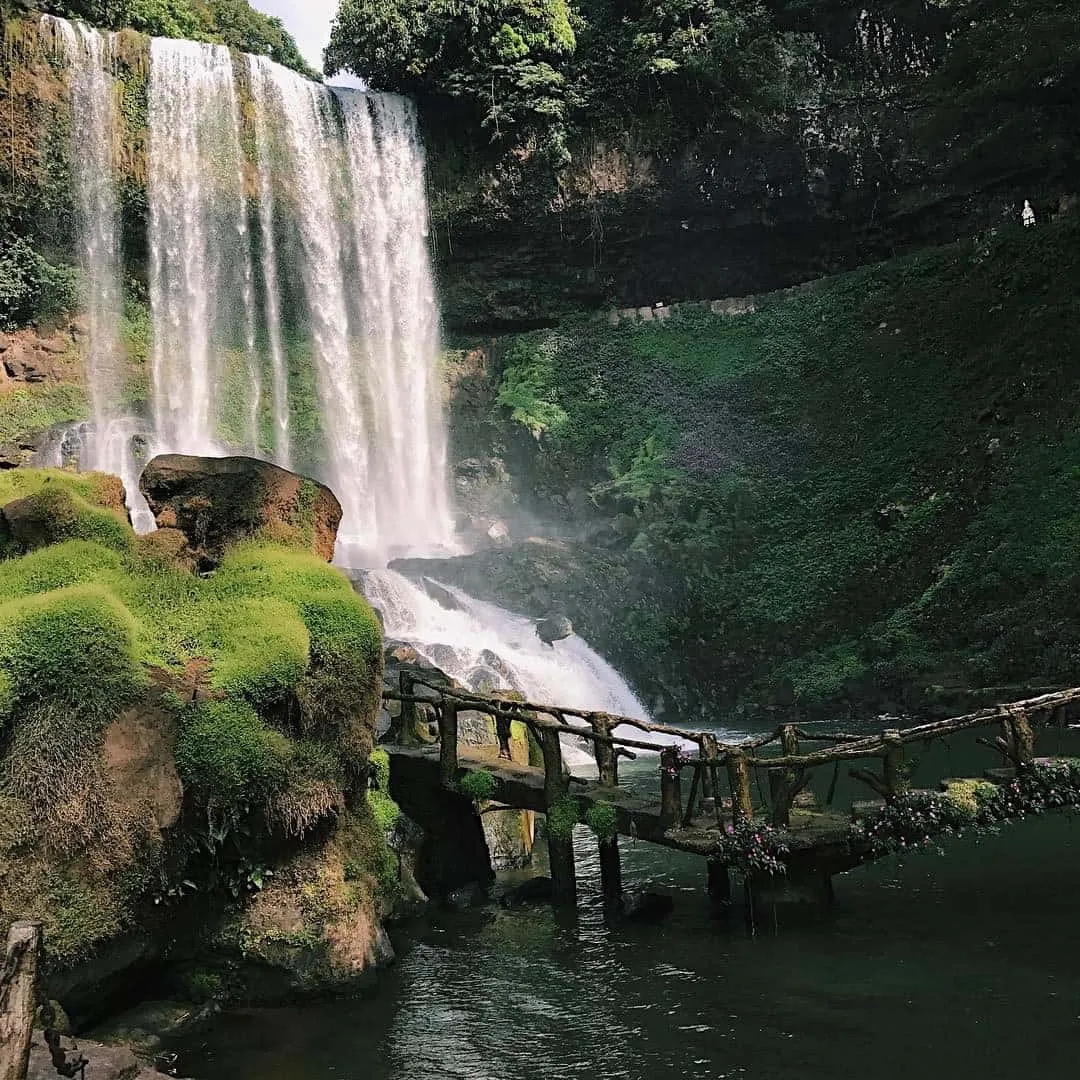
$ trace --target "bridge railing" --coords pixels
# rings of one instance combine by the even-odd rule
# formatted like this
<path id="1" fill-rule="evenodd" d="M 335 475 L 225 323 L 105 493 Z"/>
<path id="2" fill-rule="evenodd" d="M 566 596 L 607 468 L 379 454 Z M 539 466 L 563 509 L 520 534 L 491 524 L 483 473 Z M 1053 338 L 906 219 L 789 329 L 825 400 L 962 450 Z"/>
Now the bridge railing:
<path id="1" fill-rule="evenodd" d="M 998 725 L 1001 732 L 993 739 L 978 739 L 1020 770 L 1034 761 L 1034 722 L 1064 725 L 1067 707 L 1080 700 L 1080 688 L 1065 689 L 939 721 L 865 735 L 837 731 L 812 733 L 793 723 L 781 724 L 774 731 L 732 743 L 721 742 L 713 732 L 688 730 L 611 713 L 528 701 L 509 694 L 481 695 L 433 678 L 423 669 L 402 668 L 399 692 L 384 691 L 383 699 L 403 704 L 395 736 L 406 741 L 423 726 L 423 710 L 433 710 L 439 729 L 441 775 L 445 783 L 452 784 L 458 772 L 457 728 L 460 711 L 476 711 L 494 718 L 503 755 L 509 758 L 509 725 L 516 721 L 527 725 L 538 738 L 544 757 L 547 804 L 567 793 L 559 735 L 572 734 L 592 743 L 601 786 L 618 787 L 618 759 L 639 750 L 659 752 L 661 816 L 667 826 L 690 827 L 701 810 L 710 808 L 718 827 L 754 818 L 752 772 L 765 770 L 768 776 L 768 820 L 777 827 L 787 827 L 796 797 L 806 788 L 814 770 L 843 762 L 880 761 L 880 773 L 864 766 L 851 769 L 849 774 L 889 801 L 910 788 L 904 747 L 911 742 L 927 743 L 967 730 Z M 625 726 L 647 734 L 667 735 L 696 746 L 696 755 L 685 754 L 679 746 L 614 733 Z M 683 801 L 681 775 L 687 769 L 693 771 L 688 796 Z M 806 743 L 829 744 L 808 753 L 801 750 Z"/>

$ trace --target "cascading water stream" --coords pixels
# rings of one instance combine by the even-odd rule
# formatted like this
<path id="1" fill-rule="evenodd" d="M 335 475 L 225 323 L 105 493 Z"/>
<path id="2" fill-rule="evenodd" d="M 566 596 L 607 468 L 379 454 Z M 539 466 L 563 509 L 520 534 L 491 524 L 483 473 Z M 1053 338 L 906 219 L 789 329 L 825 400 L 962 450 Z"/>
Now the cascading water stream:
<path id="1" fill-rule="evenodd" d="M 235 79 L 228 48 L 156 37 L 151 43 L 149 94 L 149 194 L 150 295 L 153 323 L 152 392 L 155 432 L 159 446 L 173 452 L 209 454 L 226 452 L 219 424 L 237 447 L 255 449 L 250 397 L 260 397 L 254 357 L 255 304 Z"/>
<path id="2" fill-rule="evenodd" d="M 146 435 L 146 425 L 123 410 L 120 327 L 123 313 L 119 213 L 114 142 L 118 121 L 115 104 L 115 83 L 111 73 L 114 35 L 59 18 L 43 16 L 42 26 L 51 31 L 59 52 L 69 67 L 72 114 L 73 184 L 76 206 L 76 250 L 84 277 L 86 372 L 93 423 L 75 428 L 68 436 L 79 444 L 81 467 L 118 475 L 123 482 L 136 528 L 153 522 L 138 489 L 139 466 L 132 448 L 136 439 Z"/>

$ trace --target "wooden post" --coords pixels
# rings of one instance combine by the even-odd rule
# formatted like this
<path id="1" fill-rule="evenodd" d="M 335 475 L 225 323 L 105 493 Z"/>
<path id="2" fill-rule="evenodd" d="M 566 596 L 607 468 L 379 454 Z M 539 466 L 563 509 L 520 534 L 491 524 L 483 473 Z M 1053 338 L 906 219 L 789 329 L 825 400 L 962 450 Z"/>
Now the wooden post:
<path id="1" fill-rule="evenodd" d="M 415 701 L 402 701 L 399 720 L 400 726 L 400 736 L 402 745 L 414 745 L 417 741 L 416 735 L 421 723 L 421 716 L 420 707 Z M 400 691 L 403 697 L 409 697 L 414 695 L 414 687 L 413 676 L 409 670 L 402 668 L 400 672 L 399 681 Z"/>
<path id="2" fill-rule="evenodd" d="M 909 787 L 909 779 L 904 768 L 904 746 L 899 730 L 886 730 L 883 736 L 885 747 L 883 770 L 883 783 L 886 799 L 890 800 L 905 793 Z"/>
<path id="3" fill-rule="evenodd" d="M 727 865 L 716 859 L 708 859 L 707 864 L 707 891 L 712 907 L 717 910 L 728 910 L 732 902 L 730 874 Z"/>
<path id="4" fill-rule="evenodd" d="M 1029 768 L 1034 761 L 1034 748 L 1035 736 L 1030 722 L 1026 714 L 1022 712 L 1016 712 L 1003 722 L 1004 733 L 1009 749 L 1009 755 L 1018 769 Z"/>
<path id="5" fill-rule="evenodd" d="M 605 900 L 617 900 L 622 894 L 621 866 L 617 835 L 610 838 L 599 840 L 598 846 L 600 865 L 602 894 Z"/>
<path id="6" fill-rule="evenodd" d="M 681 822 L 682 814 L 680 750 L 673 746 L 662 749 L 660 757 L 661 791 L 661 826 L 666 829 Z"/>
<path id="7" fill-rule="evenodd" d="M 573 841 L 572 836 L 557 836 L 552 834 L 549 816 L 547 835 L 553 902 L 557 905 L 574 905 L 576 901 L 576 882 Z M 543 755 L 545 774 L 544 782 L 545 805 L 549 810 L 567 796 L 568 784 L 563 771 L 562 751 L 559 732 L 541 723 L 538 728 Z"/>
<path id="8" fill-rule="evenodd" d="M 440 754 L 440 777 L 443 787 L 454 788 L 457 780 L 458 764 L 457 742 L 458 738 L 458 704 L 445 698 L 439 710 Z"/>
<path id="9" fill-rule="evenodd" d="M 752 819 L 753 813 L 750 774 L 750 770 L 745 754 L 738 750 L 731 750 L 727 756 L 727 769 L 732 798 L 732 817 L 735 824 Z"/>
<path id="10" fill-rule="evenodd" d="M 594 756 L 597 763 L 599 778 L 599 782 L 602 786 L 613 787 L 618 786 L 618 770 L 617 765 L 618 759 L 615 746 L 609 742 L 599 740 L 594 741 Z M 601 714 L 590 717 L 590 725 L 594 733 L 603 739 L 610 738 L 613 725 L 610 717 Z"/>
<path id="11" fill-rule="evenodd" d="M 32 1031 L 36 1005 L 36 982 L 42 942 L 41 923 L 21 920 L 11 926 L 8 937 L 6 955 L 0 966 L 0 1080 L 25 1080 L 27 1073 Z"/>
<path id="12" fill-rule="evenodd" d="M 684 828 L 689 827 L 692 822 L 696 800 L 698 799 L 702 775 L 707 771 L 704 767 L 694 767 L 690 790 L 687 799 L 686 804 L 681 823 Z"/>
<path id="13" fill-rule="evenodd" d="M 719 799 L 719 792 L 714 783 L 714 771 L 711 767 L 707 767 L 702 770 L 702 801 L 713 799 Z M 718 747 L 716 737 L 709 733 L 703 733 L 700 742 L 699 757 L 709 761 L 714 760 L 718 755 Z"/>
<path id="14" fill-rule="evenodd" d="M 800 774 L 794 769 L 775 769 L 769 771 L 770 794 L 772 801 L 772 824 L 777 827 L 788 827 L 790 823 L 790 812 L 800 781 Z M 785 725 L 781 730 L 781 738 L 782 752 L 785 757 L 798 756 L 799 742 L 794 725 Z"/>

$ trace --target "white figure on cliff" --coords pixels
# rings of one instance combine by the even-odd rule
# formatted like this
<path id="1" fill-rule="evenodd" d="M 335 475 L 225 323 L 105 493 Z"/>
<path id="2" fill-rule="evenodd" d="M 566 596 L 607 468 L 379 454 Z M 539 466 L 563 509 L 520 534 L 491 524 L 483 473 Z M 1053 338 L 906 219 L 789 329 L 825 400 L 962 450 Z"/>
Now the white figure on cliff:
<path id="1" fill-rule="evenodd" d="M 1023 224 L 1025 228 L 1029 228 L 1035 226 L 1036 222 L 1036 218 L 1035 213 L 1029 201 L 1025 199 L 1023 211 L 1021 216 Z"/>

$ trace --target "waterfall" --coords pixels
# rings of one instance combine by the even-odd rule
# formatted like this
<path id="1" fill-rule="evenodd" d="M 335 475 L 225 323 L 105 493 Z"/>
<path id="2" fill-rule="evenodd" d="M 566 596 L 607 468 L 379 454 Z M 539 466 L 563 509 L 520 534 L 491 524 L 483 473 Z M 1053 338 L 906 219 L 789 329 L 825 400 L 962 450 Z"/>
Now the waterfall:
<path id="1" fill-rule="evenodd" d="M 225 453 L 227 445 L 250 451 L 257 450 L 256 416 L 262 389 L 254 354 L 256 318 L 238 104 L 231 55 L 226 47 L 156 37 L 151 41 L 149 100 L 149 191 L 150 293 L 153 324 L 152 397 L 156 442 L 167 451 L 200 454 Z"/>
<path id="2" fill-rule="evenodd" d="M 76 218 L 76 252 L 84 278 L 86 375 L 92 414 L 92 426 L 81 425 L 75 440 L 80 447 L 80 467 L 116 474 L 123 480 L 134 521 L 144 525 L 148 511 L 138 492 L 138 466 L 132 445 L 145 434 L 145 426 L 123 409 L 122 349 L 120 331 L 123 308 L 121 277 L 119 206 L 113 148 L 118 122 L 115 104 L 115 84 L 111 71 L 114 35 L 45 15 L 42 24 L 52 32 L 57 48 L 69 68 L 72 115 L 72 165 Z"/>
<path id="3" fill-rule="evenodd" d="M 54 19 L 72 75 L 81 253 L 89 284 L 90 373 L 95 423 L 70 426 L 45 452 L 61 462 L 73 453 L 123 477 L 130 496 L 139 497 L 131 441 L 142 433 L 152 451 L 216 455 L 243 451 L 312 473 L 330 484 L 344 507 L 336 561 L 363 568 L 365 589 L 384 614 L 387 637 L 403 639 L 467 685 L 514 685 L 532 697 L 640 716 L 645 711 L 615 671 L 578 639 L 548 649 L 535 637 L 530 621 L 446 588 L 439 603 L 415 583 L 383 568 L 395 554 L 443 554 L 456 549 L 447 478 L 446 435 L 438 384 L 440 326 L 428 245 L 423 151 L 412 104 L 399 96 L 343 90 L 313 83 L 263 57 L 237 58 L 222 46 L 168 39 L 151 40 L 148 88 L 148 269 L 152 330 L 150 361 L 152 428 L 144 431 L 118 407 L 121 309 L 116 191 L 110 154 L 119 130 L 109 73 L 110 38 Z M 144 505 L 137 528 L 153 527 Z"/>
<path id="4" fill-rule="evenodd" d="M 255 109 L 267 312 L 281 310 L 274 286 L 280 275 L 273 215 L 290 220 L 310 330 L 310 348 L 326 444 L 327 478 L 344 506 L 338 553 L 345 558 L 453 546 L 453 529 L 445 480 L 446 449 L 435 380 L 439 347 L 438 317 L 427 249 L 423 156 L 411 105 L 404 98 L 332 89 L 304 79 L 265 58 L 248 57 L 249 79 Z M 281 343 L 270 340 L 275 372 Z"/>

